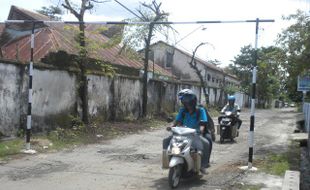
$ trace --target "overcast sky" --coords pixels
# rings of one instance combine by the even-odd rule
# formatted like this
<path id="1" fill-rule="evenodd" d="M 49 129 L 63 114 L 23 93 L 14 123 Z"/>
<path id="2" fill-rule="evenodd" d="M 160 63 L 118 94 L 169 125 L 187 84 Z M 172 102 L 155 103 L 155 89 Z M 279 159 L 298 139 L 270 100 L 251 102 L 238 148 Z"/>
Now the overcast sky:
<path id="1" fill-rule="evenodd" d="M 275 23 L 260 23 L 258 47 L 273 45 L 278 33 L 290 24 L 280 18 L 284 15 L 286 16 L 295 13 L 298 8 L 306 12 L 310 10 L 310 2 L 306 0 L 190 0 L 161 0 L 162 4 L 162 9 L 166 12 L 170 13 L 169 20 L 174 21 L 225 20 L 253 20 L 257 18 L 264 19 L 275 19 Z M 180 41 L 177 45 L 178 48 L 191 52 L 200 42 L 207 42 L 213 45 L 202 46 L 198 51 L 198 56 L 203 59 L 219 59 L 223 64 L 222 66 L 228 65 L 240 51 L 240 47 L 251 44 L 254 47 L 255 37 L 255 23 L 243 23 L 241 24 L 219 24 L 193 25 L 176 25 L 172 26 L 180 33 L 175 37 L 171 35 L 168 41 L 172 44 L 181 39 L 188 34 L 195 30 L 192 34 Z M 98 4 L 93 12 L 86 14 L 85 21 L 104 21 L 109 20 L 118 21 L 127 18 L 135 17 L 123 8 L 113 0 L 104 4 Z M 30 10 L 37 10 L 43 6 L 56 5 L 62 0 L 0 0 L 0 21 L 6 20 L 9 12 L 10 6 L 15 5 Z M 139 5 L 140 0 L 118 0 L 132 10 L 135 10 Z M 63 18 L 66 20 L 75 20 L 73 16 L 68 13 Z M 164 39 L 160 34 L 156 39 Z M 146 2 L 151 2 L 149 0 L 141 1 Z M 80 0 L 73 0 L 78 2 Z"/>

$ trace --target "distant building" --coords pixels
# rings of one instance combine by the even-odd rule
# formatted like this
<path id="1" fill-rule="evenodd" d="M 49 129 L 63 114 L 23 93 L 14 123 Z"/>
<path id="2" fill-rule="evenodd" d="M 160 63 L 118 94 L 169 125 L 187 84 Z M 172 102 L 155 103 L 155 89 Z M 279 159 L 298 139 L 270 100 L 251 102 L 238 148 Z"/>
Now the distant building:
<path id="1" fill-rule="evenodd" d="M 194 82 L 196 83 L 200 81 L 194 69 L 191 68 L 189 64 L 192 58 L 192 54 L 177 48 L 162 41 L 158 41 L 150 46 L 150 61 L 157 65 L 158 65 L 169 71 L 179 80 L 186 82 Z M 223 91 L 223 87 L 239 87 L 240 83 L 239 79 L 235 76 L 225 72 L 220 68 L 215 65 L 196 57 L 195 59 L 198 68 L 202 71 L 202 75 L 206 84 L 210 102 L 216 103 L 219 102 L 225 103 L 226 95 Z M 142 53 L 143 49 L 139 52 Z"/>
<path id="2" fill-rule="evenodd" d="M 182 81 L 195 82 L 199 81 L 198 77 L 194 70 L 192 69 L 188 63 L 191 62 L 192 54 L 179 49 L 166 43 L 162 41 L 159 41 L 151 45 L 150 50 L 151 48 L 150 55 L 150 60 L 154 63 L 168 70 L 180 80 Z M 232 86 L 239 86 L 240 84 L 239 80 L 236 76 L 226 73 L 220 68 L 197 57 L 195 58 L 198 67 L 201 71 L 207 86 L 219 88 L 225 79 L 225 85 Z"/>

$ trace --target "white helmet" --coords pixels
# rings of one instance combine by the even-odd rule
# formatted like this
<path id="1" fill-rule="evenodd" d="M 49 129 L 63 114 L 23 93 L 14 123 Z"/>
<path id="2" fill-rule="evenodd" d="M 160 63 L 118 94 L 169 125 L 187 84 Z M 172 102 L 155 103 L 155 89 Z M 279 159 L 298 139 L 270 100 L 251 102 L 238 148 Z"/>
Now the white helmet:
<path id="1" fill-rule="evenodd" d="M 178 92 L 178 97 L 181 101 L 182 96 L 186 94 L 190 95 L 194 95 L 195 96 L 194 92 L 190 89 L 183 89 Z"/>

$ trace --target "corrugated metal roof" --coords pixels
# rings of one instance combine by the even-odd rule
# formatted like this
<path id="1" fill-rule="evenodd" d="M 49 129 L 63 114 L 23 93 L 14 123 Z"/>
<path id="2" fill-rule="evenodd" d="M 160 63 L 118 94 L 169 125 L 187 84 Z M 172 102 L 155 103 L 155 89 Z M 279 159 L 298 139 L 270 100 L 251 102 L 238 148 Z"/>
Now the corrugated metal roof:
<path id="1" fill-rule="evenodd" d="M 10 18 L 12 16 L 13 12 L 17 12 L 16 11 L 23 14 L 22 16 L 24 16 L 28 17 L 29 20 L 50 20 L 50 18 L 48 16 L 38 13 L 30 11 L 20 7 L 18 7 L 14 5 L 12 5 L 11 8 L 8 18 Z"/>
<path id="2" fill-rule="evenodd" d="M 74 54 L 77 55 L 79 51 L 77 47 L 77 43 L 74 36 L 75 36 L 73 31 L 65 28 L 65 25 L 55 24 L 47 24 L 49 26 L 38 29 L 35 33 L 35 37 L 34 60 L 39 61 L 43 58 L 50 52 L 55 52 L 59 50 L 63 50 L 70 54 Z M 121 45 L 117 45 L 107 48 L 100 48 L 95 50 L 89 51 L 90 57 L 108 62 L 112 64 L 116 64 L 131 67 L 138 69 L 142 69 L 144 66 L 142 60 L 137 60 L 131 59 L 126 56 L 119 53 L 121 49 Z M 9 59 L 16 60 L 17 56 L 19 61 L 28 62 L 30 59 L 30 33 L 15 39 L 12 39 L 1 47 L 3 58 Z M 87 40 L 95 41 L 97 45 L 103 45 L 109 41 L 109 38 L 101 34 L 92 32 L 97 28 L 94 26 L 86 26 L 86 33 L 85 33 Z M 163 75 L 173 77 L 171 72 L 155 64 L 154 67 L 154 72 Z M 33 12 L 22 9 L 23 13 L 28 14 Z M 153 65 L 151 62 L 149 65 L 149 70 L 152 71 L 153 69 Z M 35 17 L 39 14 L 35 13 L 30 15 L 31 17 Z M 74 29 L 79 29 L 75 24 Z"/>

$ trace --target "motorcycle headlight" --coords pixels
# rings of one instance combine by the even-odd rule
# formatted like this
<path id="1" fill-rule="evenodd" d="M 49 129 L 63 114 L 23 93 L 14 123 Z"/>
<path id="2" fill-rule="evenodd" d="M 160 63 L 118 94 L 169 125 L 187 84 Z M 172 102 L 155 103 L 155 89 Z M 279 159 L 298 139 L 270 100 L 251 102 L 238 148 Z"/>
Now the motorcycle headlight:
<path id="1" fill-rule="evenodd" d="M 171 142 L 172 146 L 173 147 L 177 147 L 181 149 L 183 149 L 189 142 L 189 141 L 188 137 L 182 136 L 177 136 L 173 137 Z"/>
<path id="2" fill-rule="evenodd" d="M 171 152 L 173 154 L 180 154 L 181 153 L 181 149 L 178 147 L 172 147 Z"/>

